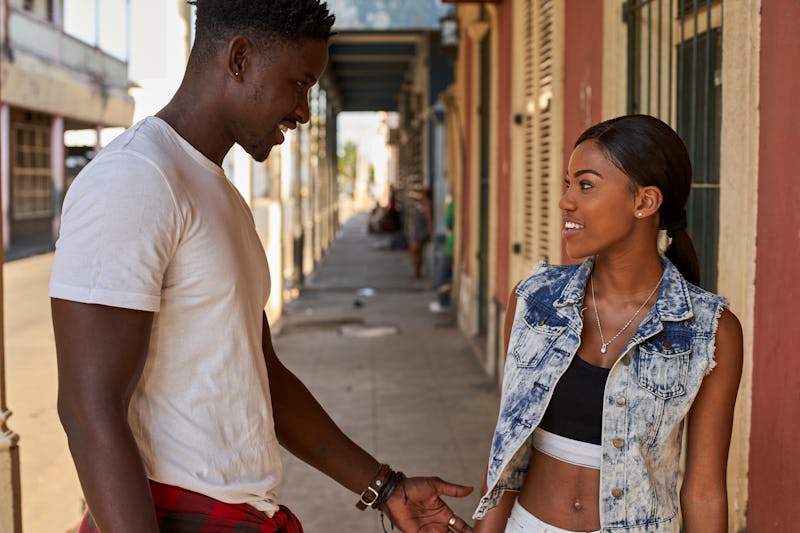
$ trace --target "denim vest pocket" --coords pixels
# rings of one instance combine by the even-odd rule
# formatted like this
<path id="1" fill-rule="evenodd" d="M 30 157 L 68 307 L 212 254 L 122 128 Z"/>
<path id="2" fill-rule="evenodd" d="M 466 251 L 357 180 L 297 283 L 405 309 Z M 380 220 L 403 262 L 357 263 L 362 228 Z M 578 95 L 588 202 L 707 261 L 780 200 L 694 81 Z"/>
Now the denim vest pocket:
<path id="1" fill-rule="evenodd" d="M 522 368 L 530 368 L 538 366 L 557 338 L 566 330 L 567 326 L 553 321 L 553 317 L 544 317 L 531 308 L 524 317 L 524 324 L 515 324 L 512 332 L 510 346 L 513 346 L 512 352 L 516 365 Z"/>
<path id="2" fill-rule="evenodd" d="M 652 339 L 645 342 L 639 347 L 639 356 L 637 360 L 637 378 L 639 386 L 660 399 L 667 400 L 684 395 L 686 391 L 690 359 L 692 351 L 691 338 L 670 338 L 668 342 L 666 339 L 656 340 Z"/>

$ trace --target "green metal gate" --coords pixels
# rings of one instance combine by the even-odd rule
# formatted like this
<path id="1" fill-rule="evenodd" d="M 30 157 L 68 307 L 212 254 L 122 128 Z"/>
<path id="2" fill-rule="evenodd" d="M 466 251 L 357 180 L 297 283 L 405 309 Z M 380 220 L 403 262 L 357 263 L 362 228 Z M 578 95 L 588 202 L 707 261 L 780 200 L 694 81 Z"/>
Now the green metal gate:
<path id="1" fill-rule="evenodd" d="M 649 114 L 660 118 L 674 127 L 686 144 L 693 164 L 694 176 L 688 210 L 689 232 L 695 242 L 700 260 L 703 287 L 716 290 L 719 230 L 720 180 L 721 70 L 722 48 L 722 0 L 628 0 L 623 3 L 623 18 L 628 30 L 628 112 Z"/>

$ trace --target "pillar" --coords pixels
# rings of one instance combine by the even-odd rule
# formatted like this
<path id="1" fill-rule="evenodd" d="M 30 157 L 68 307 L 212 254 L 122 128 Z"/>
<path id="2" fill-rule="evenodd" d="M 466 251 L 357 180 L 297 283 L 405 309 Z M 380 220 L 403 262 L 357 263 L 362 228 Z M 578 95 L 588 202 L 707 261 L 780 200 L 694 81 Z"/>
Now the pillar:
<path id="1" fill-rule="evenodd" d="M 0 306 L 0 531 L 6 533 L 21 533 L 21 493 L 18 444 L 19 436 L 7 427 L 6 423 L 11 414 L 6 404 L 5 383 L 3 312 L 3 305 Z M 10 121 L 10 110 L 8 105 L 0 105 L 0 179 L 2 183 L 0 190 L 0 202 L 3 206 L 3 215 L 0 219 L 0 227 L 2 231 L 4 246 L 8 244 L 7 218 L 8 214 L 7 204 L 10 175 L 10 150 L 9 143 Z M 0 274 L 0 305 L 3 299 L 3 278 Z M 0 267 L 3 262 L 3 250 L 0 248 Z"/>
<path id="2" fill-rule="evenodd" d="M 61 209 L 65 187 L 65 157 L 64 134 L 64 118 L 61 116 L 53 116 L 51 123 L 50 152 L 50 162 L 53 187 L 53 231 L 52 236 L 53 240 L 57 239 L 59 233 Z"/>

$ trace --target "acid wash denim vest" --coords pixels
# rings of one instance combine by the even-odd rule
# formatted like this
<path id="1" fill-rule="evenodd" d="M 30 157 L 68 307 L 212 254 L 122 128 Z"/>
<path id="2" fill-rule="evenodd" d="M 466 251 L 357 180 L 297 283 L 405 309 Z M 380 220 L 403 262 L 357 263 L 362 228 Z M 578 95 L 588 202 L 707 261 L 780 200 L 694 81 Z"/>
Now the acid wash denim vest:
<path id="1" fill-rule="evenodd" d="M 674 265 L 662 256 L 665 271 L 657 299 L 609 373 L 605 387 L 602 422 L 600 484 L 600 520 L 602 533 L 677 533 L 681 529 L 677 486 L 684 420 L 697 393 L 703 378 L 714 366 L 714 340 L 719 316 L 727 301 L 685 281 Z M 531 454 L 531 434 L 541 421 L 556 385 L 578 350 L 583 323 L 582 310 L 586 283 L 595 262 L 592 257 L 579 265 L 553 266 L 542 264 L 516 288 L 517 302 L 505 368 L 500 412 L 491 448 L 487 476 L 488 492 L 482 497 L 473 518 L 480 519 L 496 505 L 504 490 L 520 491 L 525 478 Z"/>

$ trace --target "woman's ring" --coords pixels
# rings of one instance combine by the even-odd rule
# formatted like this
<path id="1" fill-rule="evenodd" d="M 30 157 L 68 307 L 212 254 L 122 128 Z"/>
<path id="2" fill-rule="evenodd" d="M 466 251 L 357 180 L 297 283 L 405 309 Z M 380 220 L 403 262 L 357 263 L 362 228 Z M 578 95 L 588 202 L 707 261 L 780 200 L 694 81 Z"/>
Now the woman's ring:
<path id="1" fill-rule="evenodd" d="M 452 515 L 448 521 L 448 526 L 453 527 L 454 527 L 457 521 L 455 514 L 453 515 Z"/>

